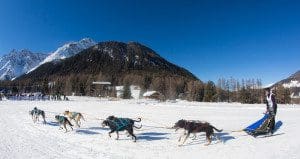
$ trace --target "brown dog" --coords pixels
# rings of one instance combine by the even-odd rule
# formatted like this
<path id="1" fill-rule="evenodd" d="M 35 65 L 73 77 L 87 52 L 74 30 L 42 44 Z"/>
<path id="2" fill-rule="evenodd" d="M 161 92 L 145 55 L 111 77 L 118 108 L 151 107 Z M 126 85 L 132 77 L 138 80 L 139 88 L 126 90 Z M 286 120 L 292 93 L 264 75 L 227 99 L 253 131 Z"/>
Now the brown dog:
<path id="1" fill-rule="evenodd" d="M 66 111 L 65 110 L 64 115 L 68 117 L 70 121 L 73 120 L 74 120 L 77 126 L 80 127 L 81 123 L 80 119 L 81 121 L 81 119 L 85 120 L 82 114 L 78 112 L 74 112 Z"/>
<path id="2" fill-rule="evenodd" d="M 184 133 L 186 136 L 186 129 L 185 131 L 184 127 L 177 127 L 175 130 L 175 132 L 180 129 L 184 129 Z M 201 123 L 203 121 L 197 120 L 187 120 L 185 121 L 192 122 L 197 122 Z M 196 133 L 192 133 L 193 135 L 192 140 L 195 140 L 197 138 Z M 174 128 L 174 127 L 173 126 L 173 128 Z M 180 139 L 179 138 L 179 140 L 180 140 Z"/>
<path id="3" fill-rule="evenodd" d="M 175 128 L 177 130 L 180 128 L 182 128 L 186 130 L 187 132 L 180 136 L 179 141 L 180 142 L 182 137 L 185 135 L 186 135 L 184 140 L 183 141 L 181 145 L 183 145 L 187 139 L 190 135 L 192 133 L 196 134 L 194 133 L 205 132 L 206 134 L 206 138 L 208 141 L 208 143 L 204 145 L 208 146 L 211 142 L 211 137 L 214 136 L 214 130 L 215 130 L 219 132 L 223 131 L 216 128 L 210 124 L 206 122 L 204 123 L 197 121 L 190 121 L 182 119 L 175 123 L 176 124 L 172 127 Z M 218 138 L 217 135 L 216 137 Z"/>

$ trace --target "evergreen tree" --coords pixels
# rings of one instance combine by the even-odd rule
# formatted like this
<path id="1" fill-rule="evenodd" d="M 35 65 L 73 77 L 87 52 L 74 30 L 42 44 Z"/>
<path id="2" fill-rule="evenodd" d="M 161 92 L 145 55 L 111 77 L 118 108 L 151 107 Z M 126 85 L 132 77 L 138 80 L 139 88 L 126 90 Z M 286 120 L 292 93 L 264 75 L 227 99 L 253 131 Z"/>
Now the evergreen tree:
<path id="1" fill-rule="evenodd" d="M 216 101 L 216 88 L 214 82 L 210 81 L 209 80 L 205 87 L 204 92 L 204 99 L 202 99 L 206 102 L 212 102 Z"/>
<path id="2" fill-rule="evenodd" d="M 85 89 L 85 85 L 82 83 L 80 83 L 79 86 L 79 92 L 81 96 L 85 96 L 86 94 Z"/>
<path id="3" fill-rule="evenodd" d="M 44 79 L 42 85 L 42 90 L 41 90 L 43 94 L 49 94 L 49 87 L 48 83 L 49 83 L 47 79 Z"/>
<path id="4" fill-rule="evenodd" d="M 203 101 L 204 95 L 204 88 L 202 84 L 200 85 L 198 85 L 198 86 L 195 93 L 196 93 L 195 101 Z"/>
<path id="5" fill-rule="evenodd" d="M 123 91 L 122 98 L 125 99 L 130 99 L 131 98 L 131 94 L 130 85 L 127 81 L 124 86 Z"/>
<path id="6" fill-rule="evenodd" d="M 167 94 L 167 88 L 165 78 L 161 79 L 159 84 L 158 85 L 158 91 L 161 93 L 168 99 Z"/>
<path id="7" fill-rule="evenodd" d="M 284 88 L 282 85 L 278 85 L 280 86 L 277 86 L 275 90 L 276 98 L 277 102 L 283 104 L 287 104 L 291 102 L 290 91 L 288 88 Z"/>
<path id="8" fill-rule="evenodd" d="M 149 75 L 145 76 L 142 84 L 142 89 L 146 91 L 148 90 L 151 84 L 152 80 L 151 76 L 147 76 Z"/>
<path id="9" fill-rule="evenodd" d="M 290 89 L 286 88 L 284 90 L 284 103 L 286 104 L 290 104 L 291 102 L 291 94 Z"/>

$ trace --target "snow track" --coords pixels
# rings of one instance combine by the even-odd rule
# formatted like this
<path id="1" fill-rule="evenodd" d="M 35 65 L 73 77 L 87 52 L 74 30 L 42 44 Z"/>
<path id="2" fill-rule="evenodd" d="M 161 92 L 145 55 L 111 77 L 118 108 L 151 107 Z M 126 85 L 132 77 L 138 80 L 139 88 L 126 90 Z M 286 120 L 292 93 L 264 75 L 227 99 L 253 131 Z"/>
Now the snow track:
<path id="1" fill-rule="evenodd" d="M 264 105 L 249 105 L 218 103 L 192 103 L 188 102 L 168 103 L 159 103 L 151 101 L 137 101 L 133 100 L 115 101 L 100 100 L 96 98 L 84 98 L 76 97 L 71 101 L 65 102 L 43 101 L 0 101 L 0 158 L 6 159 L 31 158 L 107 158 L 115 159 L 120 158 L 214 158 L 262 158 L 266 159 L 271 158 L 300 158 L 300 142 L 295 139 L 299 133 L 300 110 L 299 106 L 294 107 L 283 105 L 279 105 L 277 118 L 283 121 L 283 126 L 276 132 L 285 134 L 267 138 L 256 139 L 241 132 L 236 132 L 232 133 L 229 131 L 241 129 L 261 117 L 264 110 Z M 172 129 L 163 128 L 167 126 L 171 127 L 178 119 L 187 119 L 204 120 L 209 122 L 218 128 L 225 130 L 220 133 L 215 133 L 222 139 L 223 143 L 214 140 L 210 146 L 203 146 L 206 143 L 204 134 L 200 133 L 195 141 L 189 138 L 185 144 L 179 147 L 177 141 L 182 132 L 176 132 Z M 110 115 L 133 118 L 142 117 L 142 121 L 143 129 L 134 131 L 138 138 L 136 144 L 123 132 L 120 133 L 120 140 L 115 140 L 117 134 L 112 134 L 112 138 L 108 137 L 108 128 L 101 128 L 101 122 L 98 118 L 105 118 Z M 82 122 L 82 128 L 74 127 L 74 130 L 66 133 L 62 130 L 57 130 L 60 128 L 54 120 L 54 115 L 62 113 L 65 110 L 82 112 L 86 120 Z M 33 123 L 28 113 L 34 106 L 46 111 L 46 116 L 47 124 L 42 124 L 41 120 L 37 123 Z"/>

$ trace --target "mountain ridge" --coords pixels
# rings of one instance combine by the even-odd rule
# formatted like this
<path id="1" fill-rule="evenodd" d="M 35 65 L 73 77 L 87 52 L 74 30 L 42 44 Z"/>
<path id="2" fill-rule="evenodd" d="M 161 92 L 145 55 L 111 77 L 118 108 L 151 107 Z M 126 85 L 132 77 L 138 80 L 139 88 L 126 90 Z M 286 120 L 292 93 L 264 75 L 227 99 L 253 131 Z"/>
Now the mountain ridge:
<path id="1" fill-rule="evenodd" d="M 140 86 L 146 90 L 150 89 L 159 91 L 165 95 L 174 97 L 181 93 L 194 89 L 193 87 L 199 86 L 203 83 L 197 77 L 187 70 L 168 61 L 162 57 L 152 49 L 146 46 L 136 42 L 128 42 L 128 43 L 113 41 L 109 41 L 105 42 L 101 42 L 93 46 L 88 48 L 73 56 L 57 61 L 45 63 L 33 71 L 16 79 L 16 82 L 22 83 L 27 83 L 40 85 L 44 82 L 51 82 L 60 83 L 61 87 L 59 91 L 65 94 L 70 94 L 73 92 L 88 92 L 95 86 L 91 86 L 93 81 L 107 81 L 111 82 L 113 86 L 119 85 L 123 85 L 127 83 Z"/>
<path id="2" fill-rule="evenodd" d="M 48 56 L 48 54 L 40 53 L 34 53 L 30 51 L 27 49 L 17 50 L 13 49 L 13 50 L 8 53 L 9 54 L 3 55 L 0 59 L 0 80 L 11 80 L 25 73 L 40 62 L 46 57 Z"/>
<path id="3" fill-rule="evenodd" d="M 288 77 L 275 83 L 274 86 L 278 85 L 282 85 L 287 88 L 300 87 L 300 70 L 297 71 Z"/>
<path id="4" fill-rule="evenodd" d="M 187 72 L 187 70 L 174 64 L 169 62 L 163 58 L 158 54 L 151 49 L 139 43 L 135 42 L 131 42 L 127 43 L 114 41 L 109 41 L 107 42 L 101 42 L 75 55 L 57 62 L 53 63 L 47 64 L 47 68 L 51 67 L 52 64 L 55 67 L 64 67 L 67 65 L 72 65 L 79 69 L 83 65 L 75 63 L 82 62 L 87 64 L 93 60 L 88 58 L 92 56 L 97 56 L 97 58 L 104 58 L 109 61 L 115 60 L 119 62 L 118 68 L 120 72 L 124 67 L 121 65 L 124 64 L 126 68 L 125 69 L 133 70 L 136 69 L 141 69 L 144 67 L 150 66 L 153 68 L 160 66 L 163 69 L 169 69 L 175 75 L 179 70 L 179 75 L 183 70 Z M 68 69 L 62 69 L 62 74 L 64 74 L 71 70 L 72 74 L 77 72 L 72 67 Z M 198 78 L 191 73 L 187 73 L 196 80 Z M 101 61 L 104 63 L 109 64 L 107 61 Z M 93 67 L 87 70 L 91 70 L 93 73 Z M 59 66 L 63 63 L 64 66 Z M 83 54 L 90 54 L 86 56 Z M 89 61 L 82 61 L 84 60 L 91 60 Z M 71 57 L 74 60 L 70 60 Z M 88 67 L 85 64 L 84 67 Z M 51 72 L 55 74 L 57 73 Z M 96 60 L 98 59 L 93 59 Z"/>
<path id="5" fill-rule="evenodd" d="M 69 42 L 58 48 L 53 52 L 48 55 L 50 56 L 48 56 L 35 67 L 30 70 L 27 72 L 25 73 L 28 73 L 34 70 L 40 66 L 41 65 L 48 62 L 52 62 L 52 61 L 64 59 L 75 55 L 83 50 L 96 44 L 97 43 L 93 40 L 89 38 L 84 38 L 79 41 L 73 42 L 75 41 Z"/>

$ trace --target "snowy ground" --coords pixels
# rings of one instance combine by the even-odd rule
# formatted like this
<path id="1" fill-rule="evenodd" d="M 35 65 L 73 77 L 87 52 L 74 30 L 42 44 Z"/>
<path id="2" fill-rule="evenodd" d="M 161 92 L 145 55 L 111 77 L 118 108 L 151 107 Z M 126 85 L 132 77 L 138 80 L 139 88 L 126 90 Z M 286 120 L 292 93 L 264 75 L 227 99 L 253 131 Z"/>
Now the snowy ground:
<path id="1" fill-rule="evenodd" d="M 128 158 L 200 158 L 211 158 L 216 159 L 233 158 L 248 159 L 246 158 L 277 159 L 296 159 L 300 158 L 300 141 L 298 137 L 300 129 L 299 125 L 300 117 L 300 106 L 283 105 L 279 105 L 277 120 L 281 120 L 284 123 L 276 133 L 281 135 L 270 137 L 256 139 L 241 132 L 237 132 L 231 133 L 232 130 L 240 130 L 264 115 L 261 115 L 265 108 L 265 105 L 247 105 L 222 103 L 170 102 L 162 103 L 147 101 L 130 100 L 128 101 L 112 101 L 102 100 L 95 98 L 75 97 L 71 97 L 72 101 L 0 101 L 0 158 L 9 158 L 13 159 L 20 158 Z M 209 146 L 203 146 L 206 143 L 204 134 L 199 134 L 197 140 L 188 139 L 184 146 L 179 147 L 177 141 L 181 132 L 174 132 L 174 130 L 163 128 L 167 126 L 171 127 L 178 119 L 191 119 L 204 120 L 209 122 L 218 128 L 225 130 L 221 133 L 217 133 L 224 143 L 215 141 Z M 142 117 L 143 128 L 139 131 L 134 131 L 138 137 L 138 141 L 135 143 L 122 132 L 119 140 L 115 140 L 116 135 L 114 133 L 112 138 L 107 137 L 108 129 L 101 127 L 100 121 L 95 118 L 105 118 L 110 115 L 133 118 Z M 67 133 L 61 131 L 55 122 L 53 117 L 57 114 L 61 113 L 65 110 L 78 111 L 83 113 L 87 121 L 82 121 L 82 128 L 76 128 L 72 131 Z M 48 123 L 44 126 L 41 122 L 34 124 L 27 112 L 35 106 L 46 111 L 47 121 Z"/>

